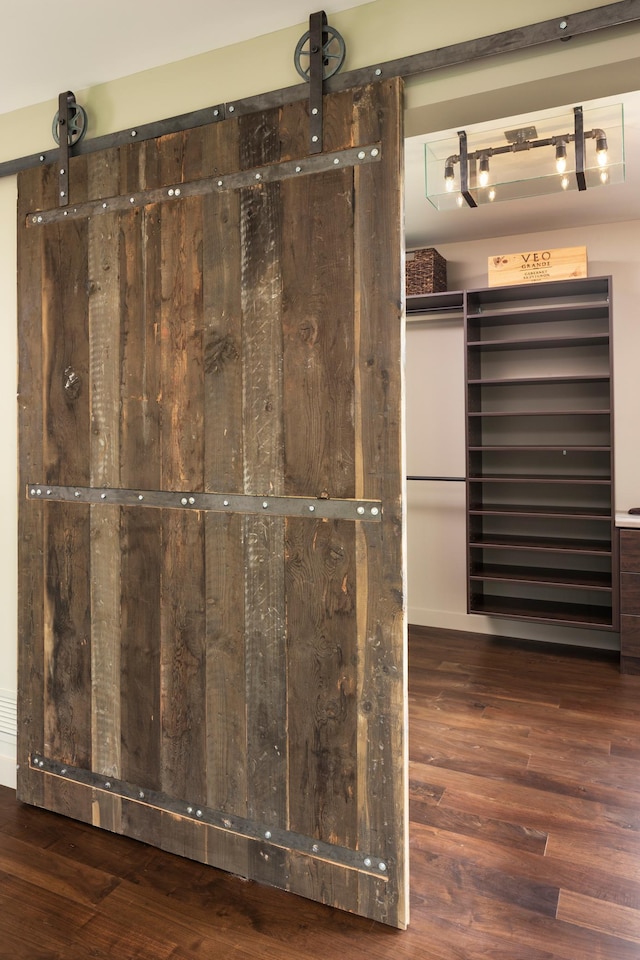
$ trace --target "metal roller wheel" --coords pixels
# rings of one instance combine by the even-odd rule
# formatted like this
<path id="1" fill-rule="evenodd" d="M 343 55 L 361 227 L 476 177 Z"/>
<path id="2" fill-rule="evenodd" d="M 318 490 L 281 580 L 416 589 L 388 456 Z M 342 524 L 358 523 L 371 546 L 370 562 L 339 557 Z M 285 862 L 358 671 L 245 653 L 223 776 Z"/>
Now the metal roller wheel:
<path id="1" fill-rule="evenodd" d="M 323 44 L 322 49 L 324 69 L 322 77 L 326 80 L 339 71 L 345 61 L 346 49 L 344 40 L 340 33 L 328 24 L 323 27 Z M 309 81 L 310 77 L 311 52 L 310 45 L 310 31 L 307 31 L 300 39 L 295 49 L 294 60 L 296 70 L 305 81 Z"/>
<path id="2" fill-rule="evenodd" d="M 68 142 L 71 147 L 79 142 L 85 135 L 87 128 L 87 114 L 83 107 L 76 103 L 71 106 L 69 114 Z M 57 111 L 54 117 L 52 125 L 52 134 L 55 141 L 59 146 L 60 142 L 59 119 L 59 111 Z"/>

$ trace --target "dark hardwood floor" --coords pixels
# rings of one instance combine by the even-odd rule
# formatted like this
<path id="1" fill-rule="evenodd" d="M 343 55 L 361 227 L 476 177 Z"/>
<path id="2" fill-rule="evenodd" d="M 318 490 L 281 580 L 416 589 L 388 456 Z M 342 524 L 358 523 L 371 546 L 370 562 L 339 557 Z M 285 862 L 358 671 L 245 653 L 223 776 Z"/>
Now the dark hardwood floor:
<path id="1" fill-rule="evenodd" d="M 14 792 L 0 787 L 0 958 L 15 960 L 308 960 L 342 957 L 346 960 L 637 960 L 640 956 L 640 676 L 620 675 L 616 659 L 608 654 L 536 646 L 421 628 L 412 630 L 410 665 L 410 746 L 412 916 L 410 929 L 402 933 L 287 895 L 16 802 Z"/>

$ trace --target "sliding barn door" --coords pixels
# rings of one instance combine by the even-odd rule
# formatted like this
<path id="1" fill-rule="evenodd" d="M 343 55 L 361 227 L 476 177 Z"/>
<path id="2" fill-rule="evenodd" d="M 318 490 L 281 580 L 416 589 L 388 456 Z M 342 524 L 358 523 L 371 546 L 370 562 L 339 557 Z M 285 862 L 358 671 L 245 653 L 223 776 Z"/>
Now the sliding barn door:
<path id="1" fill-rule="evenodd" d="M 401 85 L 394 80 L 325 98 L 325 153 L 308 158 L 308 104 L 296 104 L 71 159 L 68 205 L 59 206 L 58 165 L 24 172 L 19 183 L 20 642 L 19 799 L 251 878 L 400 927 L 408 923 L 407 864 L 402 414 Z"/>

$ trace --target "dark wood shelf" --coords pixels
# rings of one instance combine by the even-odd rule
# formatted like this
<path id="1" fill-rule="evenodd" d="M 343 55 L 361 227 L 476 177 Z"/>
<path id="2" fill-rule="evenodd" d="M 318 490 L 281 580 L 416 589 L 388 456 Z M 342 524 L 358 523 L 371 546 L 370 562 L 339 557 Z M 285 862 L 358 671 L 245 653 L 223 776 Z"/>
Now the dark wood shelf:
<path id="1" fill-rule="evenodd" d="M 445 292 L 411 295 L 407 295 L 405 299 L 405 310 L 407 315 L 425 314 L 434 313 L 441 314 L 450 312 L 453 318 L 463 316 L 464 302 L 464 291 L 446 291 Z"/>
<path id="2" fill-rule="evenodd" d="M 489 504 L 477 505 L 471 504 L 468 511 L 470 515 L 503 515 L 548 517 L 574 519 L 578 518 L 587 519 L 611 519 L 611 508 L 601 508 L 577 506 L 572 507 L 553 505 L 544 506 L 527 504 L 523 505 L 499 504 Z"/>
<path id="3" fill-rule="evenodd" d="M 490 350 L 494 351 L 501 350 L 556 349 L 560 347 L 599 346 L 609 344 L 609 336 L 600 334 L 589 334 L 580 336 L 559 336 L 555 337 L 489 340 L 475 341 L 469 341 L 467 345 L 470 350 Z"/>
<path id="4" fill-rule="evenodd" d="M 517 582 L 546 585 L 551 584 L 561 587 L 567 587 L 600 590 L 604 592 L 611 592 L 612 588 L 610 572 L 604 572 L 580 570 L 579 571 L 556 568 L 546 568 L 521 567 L 502 564 L 485 564 L 473 566 L 470 576 L 472 580 L 488 581 Z"/>
<path id="5" fill-rule="evenodd" d="M 527 323 L 565 321 L 570 323 L 574 322 L 578 324 L 589 319 L 601 319 L 608 323 L 608 302 L 589 302 L 580 301 L 574 303 L 525 305 L 519 306 L 512 304 L 505 308 L 499 309 L 489 309 L 479 312 L 467 312 L 467 321 L 471 324 L 476 326 L 480 324 L 492 327 L 503 325 L 512 325 L 514 316 Z"/>
<path id="6" fill-rule="evenodd" d="M 469 452 L 485 452 L 489 451 L 506 452 L 519 452 L 536 451 L 541 452 L 545 451 L 556 452 L 568 451 L 573 453 L 578 452 L 610 452 L 612 448 L 608 445 L 574 445 L 564 444 L 542 445 L 541 444 L 531 445 L 520 444 L 516 445 L 494 445 L 468 446 Z"/>
<path id="7" fill-rule="evenodd" d="M 612 486 L 612 477 L 580 475 L 573 475 L 551 476 L 547 474 L 532 474 L 524 475 L 520 474 L 480 475 L 474 474 L 468 478 L 470 483 L 519 483 L 589 485 L 601 485 Z"/>
<path id="8" fill-rule="evenodd" d="M 578 307 L 590 303 L 601 304 L 606 308 L 610 301 L 608 277 L 590 277 L 577 279 L 557 280 L 542 283 L 533 283 L 468 290 L 469 300 L 482 306 L 487 304 L 508 303 L 510 312 L 518 302 L 532 302 L 538 310 L 543 309 L 545 305 L 551 310 L 557 307 L 560 299 L 565 307 Z"/>
<path id="9" fill-rule="evenodd" d="M 531 620 L 550 623 L 564 623 L 568 625 L 578 625 L 597 628 L 611 628 L 613 624 L 612 607 L 547 601 L 534 601 L 523 598 L 514 598 L 486 595 L 482 596 L 472 595 L 470 602 L 470 611 L 490 616 Z"/>
<path id="10" fill-rule="evenodd" d="M 508 410 L 490 411 L 468 411 L 468 418 L 521 417 L 569 417 L 580 416 L 584 417 L 605 416 L 610 416 L 611 412 L 609 408 L 605 409 L 593 409 L 547 410 L 543 409 L 523 410 L 512 409 Z"/>
<path id="11" fill-rule="evenodd" d="M 608 540 L 600 540 L 581 538 L 563 538 L 520 536 L 512 534 L 483 534 L 469 540 L 469 548 L 507 548 L 511 550 L 517 550 L 544 551 L 550 553 L 570 553 L 609 556 L 612 552 L 612 542 Z"/>
<path id="12" fill-rule="evenodd" d="M 593 382 L 609 382 L 610 378 L 608 373 L 604 374 L 588 374 L 557 376 L 491 378 L 469 379 L 467 382 L 469 386 L 508 386 L 540 384 L 545 385 L 583 383 L 587 384 Z"/>

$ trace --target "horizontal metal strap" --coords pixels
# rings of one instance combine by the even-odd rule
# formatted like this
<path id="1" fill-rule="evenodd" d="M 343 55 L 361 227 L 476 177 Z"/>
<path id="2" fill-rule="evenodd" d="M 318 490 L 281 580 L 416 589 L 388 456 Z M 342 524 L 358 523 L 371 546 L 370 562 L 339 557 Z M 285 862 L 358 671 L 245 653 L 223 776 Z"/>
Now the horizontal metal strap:
<path id="1" fill-rule="evenodd" d="M 214 176 L 121 195 L 84 202 L 61 209 L 57 208 L 44 211 L 32 211 L 27 215 L 26 225 L 30 227 L 72 219 L 88 218 L 107 213 L 120 212 L 162 202 L 178 201 L 186 198 L 247 188 L 266 183 L 270 183 L 379 161 L 381 157 L 381 145 L 377 143 L 362 147 L 355 147 L 330 153 L 319 154 L 308 158 L 271 164 L 221 176 Z"/>
<path id="2" fill-rule="evenodd" d="M 317 519 L 340 519 L 358 521 L 380 521 L 382 514 L 381 500 L 334 499 L 287 496 L 263 496 L 236 494 L 137 490 L 118 488 L 71 487 L 42 484 L 28 484 L 27 489 L 27 499 L 110 505 L 178 509 L 239 514 L 256 514 Z"/>
<path id="3" fill-rule="evenodd" d="M 267 825 L 259 825 L 248 819 L 209 808 L 201 804 L 171 798 L 167 794 L 56 761 L 35 753 L 30 759 L 30 769 L 55 776 L 146 806 L 162 810 L 189 820 L 205 824 L 225 832 L 304 855 L 373 876 L 386 882 L 389 878 L 389 863 L 379 857 L 335 844 L 327 843 L 299 833 Z"/>

